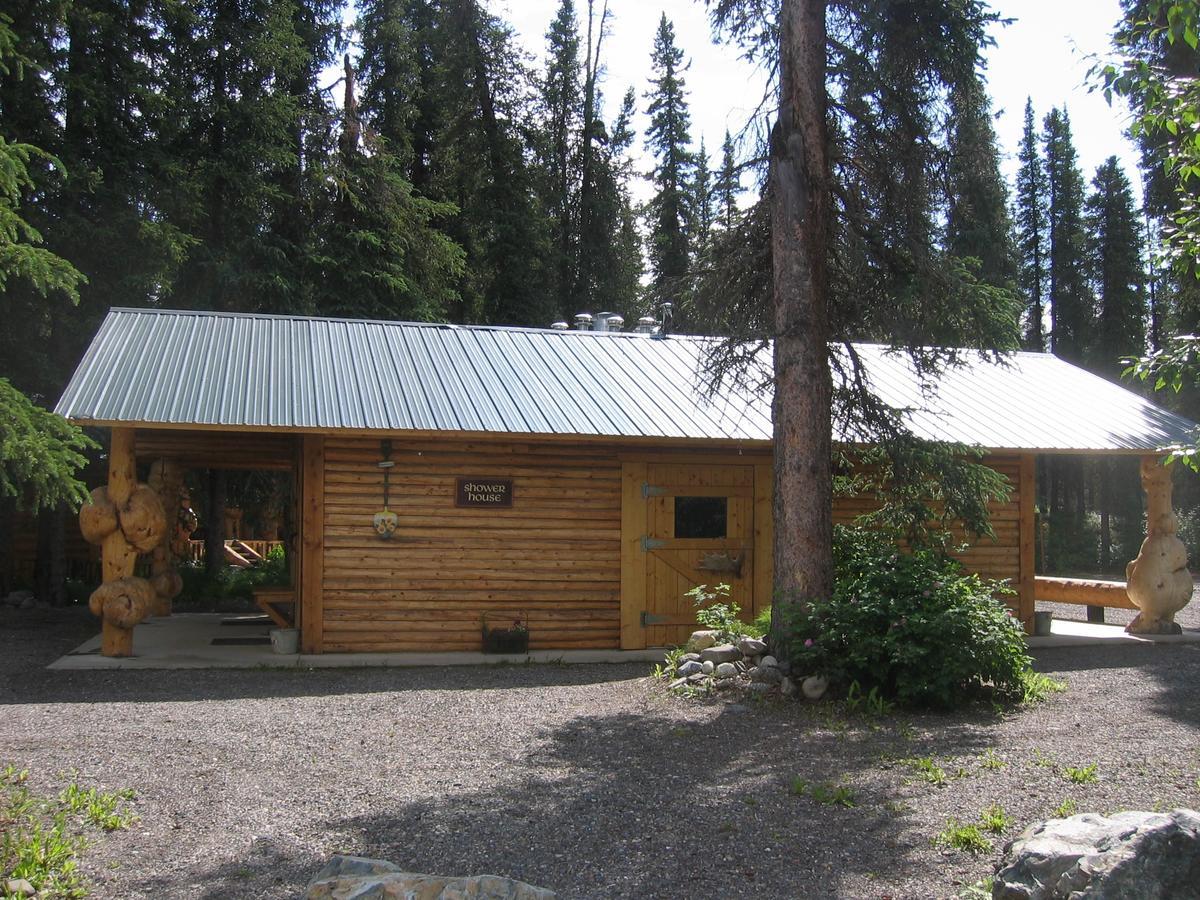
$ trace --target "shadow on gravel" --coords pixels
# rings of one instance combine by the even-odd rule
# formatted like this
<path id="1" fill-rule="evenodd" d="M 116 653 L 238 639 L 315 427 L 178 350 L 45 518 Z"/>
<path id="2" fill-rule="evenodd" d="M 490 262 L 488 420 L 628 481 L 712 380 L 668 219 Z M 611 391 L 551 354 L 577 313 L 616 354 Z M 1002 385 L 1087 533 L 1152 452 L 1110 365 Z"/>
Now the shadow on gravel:
<path id="1" fill-rule="evenodd" d="M 289 698 L 415 691 L 481 691 L 528 687 L 595 685 L 644 677 L 651 670 L 648 663 L 592 664 L 547 664 L 422 668 L 268 669 L 132 670 L 48 671 L 41 667 L 13 672 L 0 662 L 0 704 L 37 703 L 172 702 L 184 701 Z"/>
<path id="2" fill-rule="evenodd" d="M 1148 698 L 1152 709 L 1158 714 L 1180 723 L 1200 730 L 1200 692 L 1196 689 L 1200 681 L 1200 644 L 1149 644 L 1141 646 L 1121 645 L 1101 647 L 1049 648 L 1038 651 L 1034 666 L 1041 672 L 1066 678 L 1069 684 L 1072 672 L 1104 670 L 1127 670 L 1131 685 L 1136 680 L 1139 690 L 1146 690 L 1144 686 L 1153 685 L 1158 689 Z"/>
<path id="3" fill-rule="evenodd" d="M 848 896 L 842 883 L 850 876 L 902 881 L 928 862 L 915 856 L 930 849 L 929 834 L 908 827 L 902 805 L 879 768 L 882 751 L 906 756 L 913 749 L 888 733 L 863 733 L 860 724 L 829 729 L 818 720 L 819 708 L 792 705 L 765 707 L 727 705 L 709 722 L 688 722 L 651 714 L 579 717 L 545 735 L 546 741 L 488 789 L 456 792 L 423 801 L 381 805 L 374 814 L 326 823 L 333 833 L 353 835 L 361 853 L 389 859 L 411 870 L 456 874 L 497 873 L 555 889 L 564 897 L 801 896 Z M 854 809 L 792 793 L 796 777 L 810 784 L 853 784 Z M 943 731 L 955 753 L 980 752 L 984 744 L 976 734 Z M 487 735 L 464 734 L 463 741 L 487 741 Z"/>

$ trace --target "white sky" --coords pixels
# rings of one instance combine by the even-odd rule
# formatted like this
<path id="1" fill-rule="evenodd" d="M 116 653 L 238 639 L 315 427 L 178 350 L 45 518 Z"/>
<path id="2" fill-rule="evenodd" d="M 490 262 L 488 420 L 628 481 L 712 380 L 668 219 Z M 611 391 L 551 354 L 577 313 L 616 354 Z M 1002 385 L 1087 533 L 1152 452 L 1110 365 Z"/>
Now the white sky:
<path id="1" fill-rule="evenodd" d="M 1081 167 L 1089 184 L 1097 165 L 1116 152 L 1136 187 L 1139 183 L 1136 152 L 1122 134 L 1129 114 L 1124 107 L 1109 107 L 1100 93 L 1088 93 L 1085 76 L 1095 57 L 1109 53 L 1109 36 L 1119 17 L 1119 0 L 992 0 L 994 10 L 1015 22 L 993 30 L 998 45 L 987 52 L 989 86 L 997 115 L 996 127 L 1006 175 L 1012 179 L 1026 96 L 1032 96 L 1038 124 L 1052 106 L 1068 105 Z M 612 28 L 602 55 L 607 66 L 605 119 L 610 122 L 627 87 L 633 84 L 639 100 L 639 113 L 644 110 L 653 37 L 661 14 L 665 12 L 675 27 L 677 44 L 691 63 L 685 77 L 696 146 L 703 135 L 715 166 L 726 127 L 736 134 L 762 97 L 763 77 L 739 58 L 734 47 L 713 45 L 703 0 L 609 0 Z M 513 25 L 525 47 L 540 60 L 545 52 L 544 36 L 558 6 L 558 0 L 489 0 L 489 5 Z M 642 152 L 641 136 L 646 124 L 643 114 L 635 123 L 640 134 L 636 150 Z M 575 0 L 581 26 L 586 14 L 586 0 Z M 648 186 L 642 186 L 639 197 L 648 196 Z"/>

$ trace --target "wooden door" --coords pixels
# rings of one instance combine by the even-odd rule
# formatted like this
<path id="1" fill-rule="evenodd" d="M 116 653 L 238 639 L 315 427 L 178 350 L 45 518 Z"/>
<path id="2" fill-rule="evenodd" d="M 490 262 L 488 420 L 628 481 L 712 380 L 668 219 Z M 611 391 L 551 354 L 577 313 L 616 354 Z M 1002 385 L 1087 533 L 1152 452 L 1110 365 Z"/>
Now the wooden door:
<path id="1" fill-rule="evenodd" d="M 682 644 L 697 626 L 693 599 L 685 594 L 698 585 L 730 584 L 730 599 L 751 615 L 754 608 L 754 467 L 733 465 L 653 465 L 646 465 L 646 478 L 641 491 L 645 505 L 645 533 L 639 541 L 644 571 L 644 607 L 638 615 L 647 647 Z"/>

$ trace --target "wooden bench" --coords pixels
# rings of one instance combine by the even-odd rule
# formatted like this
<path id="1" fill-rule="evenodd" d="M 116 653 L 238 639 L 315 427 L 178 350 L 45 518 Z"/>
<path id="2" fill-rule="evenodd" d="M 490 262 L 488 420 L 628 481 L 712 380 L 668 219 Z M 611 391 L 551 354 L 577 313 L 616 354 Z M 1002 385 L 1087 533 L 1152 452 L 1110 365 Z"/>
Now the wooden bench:
<path id="1" fill-rule="evenodd" d="M 281 628 L 295 628 L 295 610 L 296 602 L 294 589 L 289 587 L 281 588 L 258 588 L 253 591 L 255 603 L 264 612 Z"/>

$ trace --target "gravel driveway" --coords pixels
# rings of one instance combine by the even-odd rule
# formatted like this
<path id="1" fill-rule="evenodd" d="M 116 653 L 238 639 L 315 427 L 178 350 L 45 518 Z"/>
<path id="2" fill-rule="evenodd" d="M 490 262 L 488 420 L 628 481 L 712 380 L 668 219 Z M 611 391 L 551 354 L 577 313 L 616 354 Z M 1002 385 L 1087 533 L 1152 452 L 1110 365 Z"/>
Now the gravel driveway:
<path id="1" fill-rule="evenodd" d="M 688 701 L 670 697 L 641 664 L 421 669 L 49 672 L 43 666 L 95 630 L 86 612 L 2 612 L 0 616 L 0 761 L 30 768 L 35 784 L 57 792 L 63 772 L 75 769 L 82 784 L 136 789 L 137 824 L 102 839 L 85 854 L 84 867 L 99 897 L 293 897 L 332 851 L 385 857 L 413 870 L 459 874 L 494 872 L 553 888 L 564 897 L 952 897 L 991 871 L 1004 841 L 1070 797 L 1081 811 L 1200 805 L 1200 647 L 1191 644 L 1042 651 L 1037 666 L 1067 680 L 1070 689 L 1035 707 L 1012 714 L 894 714 L 878 720 L 840 714 L 829 706 Z M 930 843 L 951 817 L 969 823 L 994 802 L 1015 818 L 991 852 L 976 856 Z M 790 790 L 795 777 L 812 783 L 847 784 L 857 806 L 826 806 Z M 947 775 L 941 786 L 924 780 L 910 761 L 926 756 Z M 1062 770 L 1095 763 L 1098 782 L 1073 785 Z"/>

